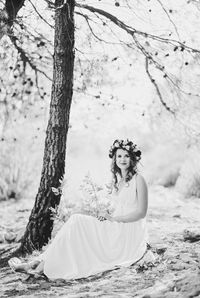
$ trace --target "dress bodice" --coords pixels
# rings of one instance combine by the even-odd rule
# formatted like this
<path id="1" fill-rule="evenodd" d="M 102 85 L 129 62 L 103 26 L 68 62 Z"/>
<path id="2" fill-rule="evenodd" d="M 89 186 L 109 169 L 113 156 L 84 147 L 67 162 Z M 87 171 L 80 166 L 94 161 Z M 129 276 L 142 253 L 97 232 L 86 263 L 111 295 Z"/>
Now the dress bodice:
<path id="1" fill-rule="evenodd" d="M 137 206 L 136 184 L 136 175 L 135 175 L 128 184 L 128 186 L 124 186 L 120 191 L 119 193 L 114 193 L 112 197 L 114 209 L 113 216 L 124 215 L 125 215 L 129 213 L 134 210 Z"/>

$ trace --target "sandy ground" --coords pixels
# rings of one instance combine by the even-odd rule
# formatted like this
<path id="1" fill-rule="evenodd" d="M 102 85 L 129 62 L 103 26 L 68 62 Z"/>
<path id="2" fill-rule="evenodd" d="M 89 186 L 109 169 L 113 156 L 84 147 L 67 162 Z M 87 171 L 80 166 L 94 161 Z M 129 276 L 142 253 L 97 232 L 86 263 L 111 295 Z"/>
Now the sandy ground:
<path id="1" fill-rule="evenodd" d="M 9 267 L 4 267 L 0 269 L 0 297 L 66 297 L 72 298 L 83 297 L 111 297 L 115 298 L 120 297 L 166 298 L 175 297 L 200 297 L 200 241 L 189 242 L 184 239 L 185 229 L 200 234 L 200 199 L 195 198 L 183 199 L 180 194 L 173 189 L 167 189 L 160 186 L 150 187 L 148 220 L 149 238 L 150 245 L 156 259 L 154 263 L 146 261 L 132 266 L 128 268 L 122 268 L 85 279 L 68 281 L 59 280 L 55 282 L 50 282 L 41 278 L 39 279 L 31 278 L 24 274 L 12 272 Z M 17 235 L 18 240 L 22 234 L 30 212 L 31 207 L 29 200 L 24 200 L 17 202 L 0 202 L 0 243 L 0 254 L 7 249 L 16 245 L 12 240 Z"/>

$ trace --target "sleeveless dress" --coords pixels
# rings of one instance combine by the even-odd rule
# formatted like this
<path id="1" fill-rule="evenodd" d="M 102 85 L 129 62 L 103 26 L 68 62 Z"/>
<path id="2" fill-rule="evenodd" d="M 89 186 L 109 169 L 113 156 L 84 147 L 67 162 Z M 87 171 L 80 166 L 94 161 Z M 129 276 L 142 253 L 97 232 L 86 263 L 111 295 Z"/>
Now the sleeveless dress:
<path id="1" fill-rule="evenodd" d="M 41 257 L 44 262 L 44 274 L 51 279 L 76 279 L 86 277 L 108 270 L 113 269 L 119 266 L 129 266 L 142 258 L 146 251 L 147 245 L 146 218 L 144 218 L 135 222 L 125 223 L 111 222 L 107 220 L 101 221 L 94 217 L 88 215 L 78 214 L 74 214 L 69 219 L 61 228 L 52 242 Z M 114 203 L 115 209 L 112 215 L 117 216 L 128 214 L 137 207 L 136 180 L 135 175 L 130 182 L 128 187 L 124 186 L 119 193 L 112 196 Z"/>

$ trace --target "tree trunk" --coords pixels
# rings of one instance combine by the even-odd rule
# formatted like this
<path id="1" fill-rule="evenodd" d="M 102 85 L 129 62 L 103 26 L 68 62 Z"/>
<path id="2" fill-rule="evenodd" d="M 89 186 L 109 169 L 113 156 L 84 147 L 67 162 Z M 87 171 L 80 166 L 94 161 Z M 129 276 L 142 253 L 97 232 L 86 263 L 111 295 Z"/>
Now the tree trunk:
<path id="1" fill-rule="evenodd" d="M 51 218 L 51 212 L 49 208 L 51 207 L 55 208 L 60 203 L 60 194 L 58 197 L 52 192 L 51 187 L 57 188 L 60 184 L 59 180 L 63 177 L 65 170 L 65 166 L 66 144 L 69 121 L 70 110 L 73 90 L 74 49 L 74 0 L 67 0 L 67 4 L 65 0 L 55 0 L 55 26 L 54 49 L 54 60 L 53 79 L 50 109 L 50 114 L 46 134 L 43 162 L 43 167 L 39 189 L 36 197 L 35 204 L 32 210 L 26 230 L 22 240 L 21 245 L 18 251 L 22 254 L 31 252 L 36 249 L 41 249 L 43 245 L 47 244 L 51 236 L 53 225 L 53 221 Z"/>
<path id="2" fill-rule="evenodd" d="M 24 4 L 25 0 L 6 0 L 5 3 L 5 7 L 4 9 L 0 9 L 0 40 L 6 34 L 8 34 L 9 30 L 10 30 L 17 15 L 17 14 Z"/>

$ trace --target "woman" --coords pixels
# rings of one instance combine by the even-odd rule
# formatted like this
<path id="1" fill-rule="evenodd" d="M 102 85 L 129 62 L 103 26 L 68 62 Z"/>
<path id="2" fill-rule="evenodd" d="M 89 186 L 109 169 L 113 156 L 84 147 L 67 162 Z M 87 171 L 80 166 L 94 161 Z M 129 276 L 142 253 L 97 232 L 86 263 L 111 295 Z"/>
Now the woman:
<path id="1" fill-rule="evenodd" d="M 16 270 L 27 270 L 36 266 L 34 273 L 43 272 L 48 278 L 53 279 L 61 278 L 64 279 L 74 279 L 86 277 L 101 272 L 108 270 L 113 269 L 117 266 L 129 266 L 143 257 L 147 249 L 146 228 L 146 224 L 145 217 L 147 212 L 148 202 L 147 186 L 143 177 L 137 173 L 137 165 L 141 157 L 141 153 L 132 141 L 115 140 L 109 152 L 109 157 L 112 158 L 112 165 L 111 169 L 113 176 L 112 195 L 111 195 L 114 205 L 114 212 L 111 214 L 104 212 L 98 216 L 98 218 L 82 214 L 73 214 L 63 226 L 45 252 L 40 256 L 40 260 L 28 264 L 17 262 L 18 259 L 14 258 L 9 261 L 9 265 Z"/>

